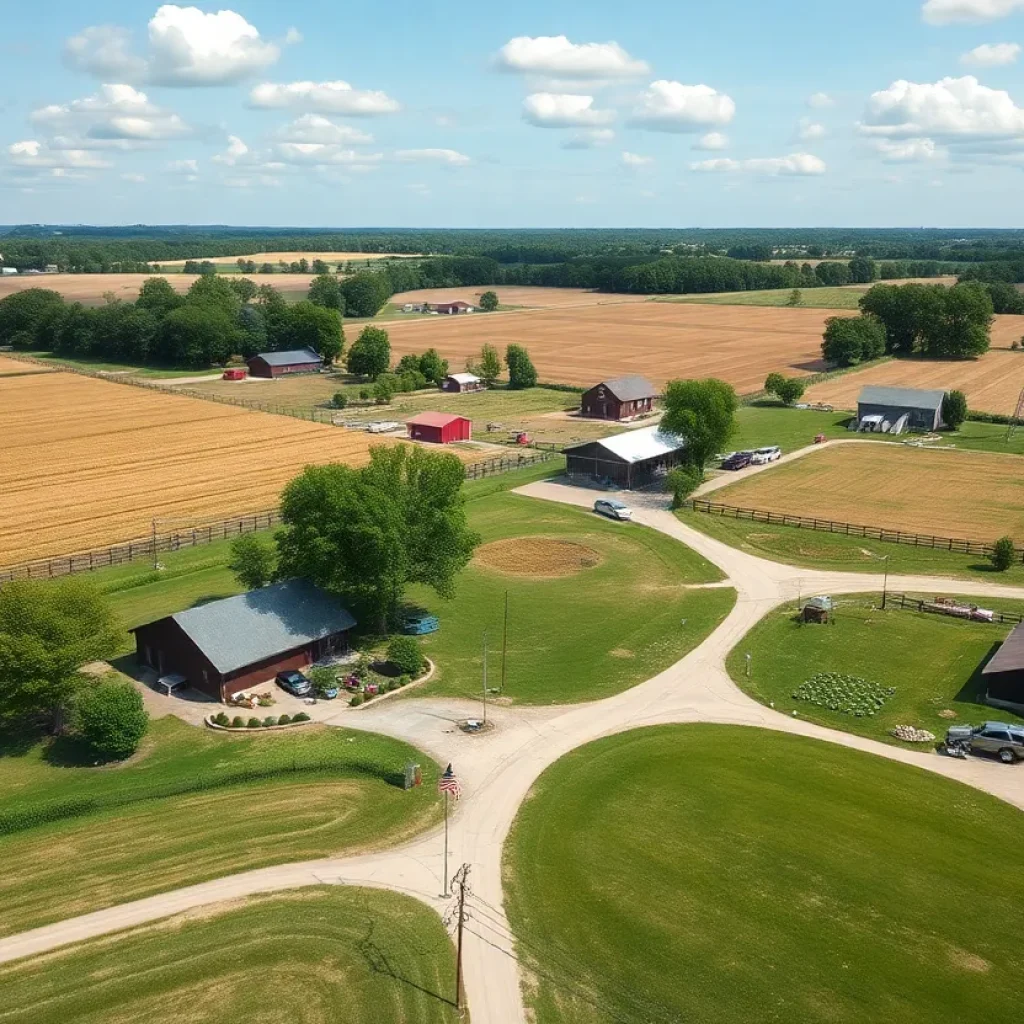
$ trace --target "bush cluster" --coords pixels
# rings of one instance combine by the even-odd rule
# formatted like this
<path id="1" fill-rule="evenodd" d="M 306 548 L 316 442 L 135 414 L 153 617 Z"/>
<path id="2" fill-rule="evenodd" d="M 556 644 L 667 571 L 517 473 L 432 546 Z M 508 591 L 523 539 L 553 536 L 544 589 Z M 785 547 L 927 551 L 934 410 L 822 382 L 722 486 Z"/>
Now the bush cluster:
<path id="1" fill-rule="evenodd" d="M 825 709 L 856 717 L 873 717 L 896 692 L 895 688 L 882 686 L 855 676 L 834 672 L 824 672 L 815 674 L 792 693 L 793 699 L 807 702 Z"/>

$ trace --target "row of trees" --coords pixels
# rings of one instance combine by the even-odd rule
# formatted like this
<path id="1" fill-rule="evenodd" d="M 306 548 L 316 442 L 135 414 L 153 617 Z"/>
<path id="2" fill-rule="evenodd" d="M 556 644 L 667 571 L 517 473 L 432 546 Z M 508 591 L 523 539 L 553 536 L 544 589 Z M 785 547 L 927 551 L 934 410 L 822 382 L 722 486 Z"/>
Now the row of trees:
<path id="1" fill-rule="evenodd" d="M 344 338 L 340 312 L 307 300 L 290 306 L 275 288 L 257 285 L 246 278 L 200 276 L 184 295 L 179 295 L 163 277 L 145 281 L 135 303 L 109 297 L 99 308 L 66 302 L 58 292 L 32 288 L 0 300 L 0 342 L 25 350 L 45 350 L 70 357 L 198 368 L 225 363 L 235 353 L 248 357 L 259 352 L 309 347 L 320 353 L 328 364 L 342 355 Z"/>
<path id="2" fill-rule="evenodd" d="M 979 282 L 964 282 L 953 286 L 910 284 L 901 286 L 877 285 L 867 291 L 860 301 L 861 315 L 853 318 L 833 317 L 826 321 L 822 350 L 825 361 L 841 366 L 849 366 L 887 354 L 902 356 L 918 355 L 940 358 L 966 358 L 983 354 L 989 348 L 989 334 L 994 307 L 989 287 Z"/>

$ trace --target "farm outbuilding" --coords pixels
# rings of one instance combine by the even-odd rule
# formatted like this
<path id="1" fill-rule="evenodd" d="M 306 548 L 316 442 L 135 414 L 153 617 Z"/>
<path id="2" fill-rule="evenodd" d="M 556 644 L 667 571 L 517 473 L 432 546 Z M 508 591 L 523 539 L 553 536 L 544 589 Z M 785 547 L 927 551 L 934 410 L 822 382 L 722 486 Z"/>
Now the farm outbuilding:
<path id="1" fill-rule="evenodd" d="M 440 386 L 443 391 L 451 393 L 460 393 L 486 390 L 486 384 L 482 379 L 471 373 L 463 372 L 450 374 L 443 379 Z"/>
<path id="2" fill-rule="evenodd" d="M 457 300 L 457 301 L 428 304 L 427 308 L 431 311 L 446 315 L 453 315 L 464 314 L 473 312 L 475 307 L 465 301 Z"/>
<path id="3" fill-rule="evenodd" d="M 233 694 L 267 683 L 280 671 L 302 669 L 323 656 L 348 649 L 348 633 L 357 624 L 351 614 L 332 597 L 306 580 L 291 580 L 225 599 L 214 601 L 134 628 L 138 660 L 161 675 L 178 674 L 187 679 L 190 685 L 216 700 L 224 701 Z"/>
<path id="4" fill-rule="evenodd" d="M 583 394 L 581 401 L 581 414 L 585 417 L 619 421 L 629 420 L 652 412 L 657 392 L 653 385 L 644 377 L 636 375 L 630 375 L 601 382 Z"/>
<path id="5" fill-rule="evenodd" d="M 682 461 L 686 443 L 685 439 L 677 435 L 663 432 L 655 425 L 650 427 L 632 430 L 603 439 L 579 444 L 565 449 L 568 475 L 573 479 L 594 481 L 628 489 L 645 486 L 664 476 L 668 471 Z"/>
<path id="6" fill-rule="evenodd" d="M 1024 624 L 1019 624 L 1010 633 L 1006 639 L 982 670 L 982 678 L 986 686 L 986 700 L 1000 706 L 1006 704 L 1014 705 L 1016 709 L 1024 711 Z"/>
<path id="7" fill-rule="evenodd" d="M 247 360 L 250 376 L 264 378 L 273 378 L 301 373 L 319 372 L 323 364 L 320 355 L 311 349 L 261 353 Z"/>
<path id="8" fill-rule="evenodd" d="M 945 390 L 930 390 L 872 385 L 863 387 L 858 398 L 856 429 L 860 431 L 881 432 L 899 434 L 906 430 L 934 431 L 942 427 L 942 405 L 946 394 Z"/>
<path id="9" fill-rule="evenodd" d="M 466 417 L 453 414 L 429 412 L 425 412 L 408 419 L 406 423 L 409 439 L 444 444 L 471 439 L 472 421 Z"/>

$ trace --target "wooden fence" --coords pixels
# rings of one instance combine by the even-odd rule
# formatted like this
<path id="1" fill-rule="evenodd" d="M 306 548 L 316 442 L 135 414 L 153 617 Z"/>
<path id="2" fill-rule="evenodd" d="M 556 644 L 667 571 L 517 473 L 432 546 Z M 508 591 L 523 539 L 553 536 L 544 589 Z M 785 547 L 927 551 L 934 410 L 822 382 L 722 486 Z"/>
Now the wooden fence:
<path id="1" fill-rule="evenodd" d="M 58 557 L 31 561 L 0 569 L 0 584 L 18 579 L 51 579 L 129 563 L 141 559 L 158 561 L 160 553 L 169 553 L 232 538 L 242 534 L 269 529 L 282 523 L 279 511 L 275 509 L 179 529 L 172 532 L 152 535 L 104 548 Z M 474 480 L 504 473 L 554 459 L 555 454 L 547 452 L 520 452 L 515 456 L 499 456 L 465 466 L 466 480 Z"/>
<path id="2" fill-rule="evenodd" d="M 685 507 L 701 512 L 732 518 L 774 525 L 781 525 L 864 538 L 890 543 L 941 550 L 957 553 L 985 556 L 992 554 L 993 547 L 991 543 L 974 540 L 934 536 L 813 517 L 802 516 L 760 509 L 737 507 L 696 498 L 683 503 Z M 1018 547 L 1015 552 L 1018 560 L 1024 561 L 1024 550 Z"/>
<path id="3" fill-rule="evenodd" d="M 944 606 L 934 599 L 925 600 L 909 597 L 903 594 L 887 593 L 886 600 L 886 605 L 898 605 L 900 609 L 910 608 L 919 612 L 930 612 L 949 615 L 953 617 L 968 619 L 967 615 L 958 615 L 950 611 L 945 610 Z M 993 612 L 993 617 L 992 621 L 1000 623 L 1018 624 L 1024 621 L 1024 615 L 1012 613 Z M 990 620 L 972 619 L 969 621 L 988 621 Z"/>

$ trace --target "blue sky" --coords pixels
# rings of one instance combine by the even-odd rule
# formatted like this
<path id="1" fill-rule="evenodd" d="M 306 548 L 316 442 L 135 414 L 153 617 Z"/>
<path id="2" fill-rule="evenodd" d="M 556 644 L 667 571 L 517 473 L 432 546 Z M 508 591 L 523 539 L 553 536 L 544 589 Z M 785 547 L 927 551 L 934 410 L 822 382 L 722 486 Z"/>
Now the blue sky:
<path id="1" fill-rule="evenodd" d="M 864 0 L 858 5 L 748 0 L 661 3 L 634 10 L 624 3 L 520 0 L 516 4 L 321 2 L 222 0 L 223 5 L 161 5 L 140 0 L 57 0 L 43 5 L 5 3 L 0 49 L 5 85 L 0 98 L 0 222 L 213 223 L 323 226 L 1022 226 L 1024 88 L 1019 44 L 1024 44 L 1024 0 Z"/>

